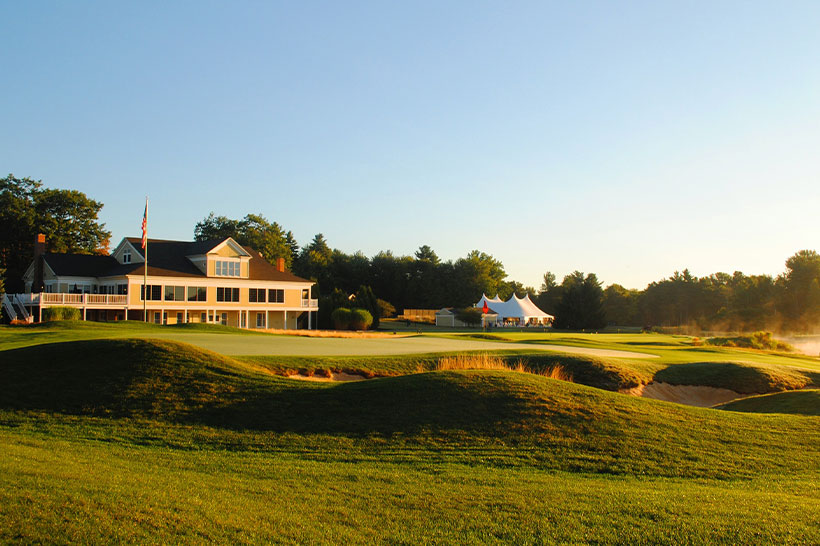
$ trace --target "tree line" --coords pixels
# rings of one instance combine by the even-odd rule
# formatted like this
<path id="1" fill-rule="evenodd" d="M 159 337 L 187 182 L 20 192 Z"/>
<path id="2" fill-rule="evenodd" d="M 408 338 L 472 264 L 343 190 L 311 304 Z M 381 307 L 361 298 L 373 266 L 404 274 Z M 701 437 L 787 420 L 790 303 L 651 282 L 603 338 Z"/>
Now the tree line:
<path id="1" fill-rule="evenodd" d="M 569 329 L 600 329 L 607 325 L 632 326 L 691 327 L 702 329 L 804 331 L 820 323 L 820 257 L 815 250 L 801 250 L 786 260 L 786 271 L 778 276 L 717 273 L 697 279 L 687 269 L 635 291 L 614 283 L 605 288 L 594 273 L 573 272 L 558 282 L 556 276 L 548 270 L 539 289 L 509 279 L 501 261 L 477 249 L 456 260 L 442 260 L 429 245 L 420 246 L 412 256 L 398 256 L 386 249 L 369 258 L 360 252 L 350 254 L 331 247 L 321 232 L 305 245 L 300 247 L 291 231 L 259 214 L 249 214 L 238 220 L 211 213 L 193 227 L 196 241 L 230 237 L 257 250 L 272 263 L 280 256 L 295 274 L 316 282 L 314 296 L 320 299 L 319 327 L 331 327 L 331 312 L 338 308 L 359 307 L 370 312 L 377 327 L 379 318 L 407 308 L 436 309 L 443 307 L 467 308 L 477 302 L 482 293 L 507 299 L 513 294 L 523 297 L 526 293 L 544 311 L 556 316 L 555 327 Z M 41 232 L 47 235 L 48 252 L 107 253 L 111 234 L 97 218 L 102 204 L 77 191 L 48 189 L 39 181 L 10 175 L 0 181 L 0 291 L 22 292 L 22 276 L 32 259 L 34 235 Z"/>

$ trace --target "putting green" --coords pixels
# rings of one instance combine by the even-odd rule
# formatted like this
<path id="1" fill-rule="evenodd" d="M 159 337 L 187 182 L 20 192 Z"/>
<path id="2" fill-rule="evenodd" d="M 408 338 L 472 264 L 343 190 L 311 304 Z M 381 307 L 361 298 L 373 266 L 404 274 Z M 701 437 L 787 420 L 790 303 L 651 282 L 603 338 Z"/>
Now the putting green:
<path id="1" fill-rule="evenodd" d="M 603 357 L 657 359 L 657 355 L 636 352 L 556 345 L 541 345 L 522 343 L 507 343 L 473 340 L 465 340 L 422 336 L 366 339 L 354 338 L 326 338 L 274 335 L 233 335 L 202 333 L 166 333 L 151 332 L 137 337 L 174 340 L 192 344 L 226 355 L 332 356 L 359 356 L 417 354 L 447 352 L 513 350 L 556 352 Z"/>

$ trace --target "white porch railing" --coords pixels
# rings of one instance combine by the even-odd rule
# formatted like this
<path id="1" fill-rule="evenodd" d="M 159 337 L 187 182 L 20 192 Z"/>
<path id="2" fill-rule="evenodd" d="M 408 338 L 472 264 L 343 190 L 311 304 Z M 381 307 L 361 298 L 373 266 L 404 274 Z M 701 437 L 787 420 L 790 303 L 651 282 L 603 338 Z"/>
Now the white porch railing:
<path id="1" fill-rule="evenodd" d="M 304 308 L 318 308 L 318 300 L 316 299 L 303 299 L 301 302 L 301 306 Z"/>
<path id="2" fill-rule="evenodd" d="M 123 306 L 127 305 L 127 295 L 97 294 L 41 293 L 35 293 L 31 294 L 18 294 L 17 297 L 27 305 L 38 304 L 44 307 L 62 305 L 82 307 L 97 306 Z"/>

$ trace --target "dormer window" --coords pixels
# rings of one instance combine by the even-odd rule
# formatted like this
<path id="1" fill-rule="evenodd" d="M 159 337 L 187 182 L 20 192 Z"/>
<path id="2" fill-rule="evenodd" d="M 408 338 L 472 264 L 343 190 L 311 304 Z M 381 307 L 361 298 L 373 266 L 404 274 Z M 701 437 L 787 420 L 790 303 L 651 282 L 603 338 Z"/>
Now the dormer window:
<path id="1" fill-rule="evenodd" d="M 241 273 L 241 265 L 239 261 L 217 260 L 215 262 L 215 276 L 232 277 L 239 277 Z"/>
<path id="2" fill-rule="evenodd" d="M 132 255 L 130 249 L 126 249 L 123 253 L 123 257 L 122 255 L 124 265 L 125 264 L 129 264 L 131 263 Z"/>

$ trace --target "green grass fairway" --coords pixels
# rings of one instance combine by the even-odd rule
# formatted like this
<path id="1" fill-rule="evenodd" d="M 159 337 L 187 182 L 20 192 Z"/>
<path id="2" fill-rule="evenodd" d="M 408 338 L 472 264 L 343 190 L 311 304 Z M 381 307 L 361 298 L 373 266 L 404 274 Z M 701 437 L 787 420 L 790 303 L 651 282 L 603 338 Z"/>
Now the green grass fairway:
<path id="1" fill-rule="evenodd" d="M 525 359 L 534 372 L 558 363 L 587 385 L 554 380 L 535 374 L 495 370 L 431 371 L 441 353 L 319 356 L 222 354 L 181 341 L 213 336 L 228 345 L 291 338 L 207 328 L 167 328 L 139 325 L 58 325 L 0 330 L 0 542 L 305 543 L 724 543 L 820 544 L 820 416 L 812 415 L 818 391 L 795 391 L 761 398 L 756 410 L 729 403 L 726 410 L 695 408 L 610 392 L 625 384 L 649 380 L 730 382 L 761 389 L 792 387 L 816 381 L 817 359 L 726 348 L 704 354 L 686 338 L 633 334 L 607 340 L 604 336 L 511 335 L 513 341 L 423 336 L 452 352 L 453 342 L 488 347 L 508 360 Z M 357 368 L 388 377 L 354 383 L 310 383 L 276 375 L 291 368 Z M 584 348 L 648 352 L 657 359 L 620 358 L 542 351 L 555 341 Z"/>

